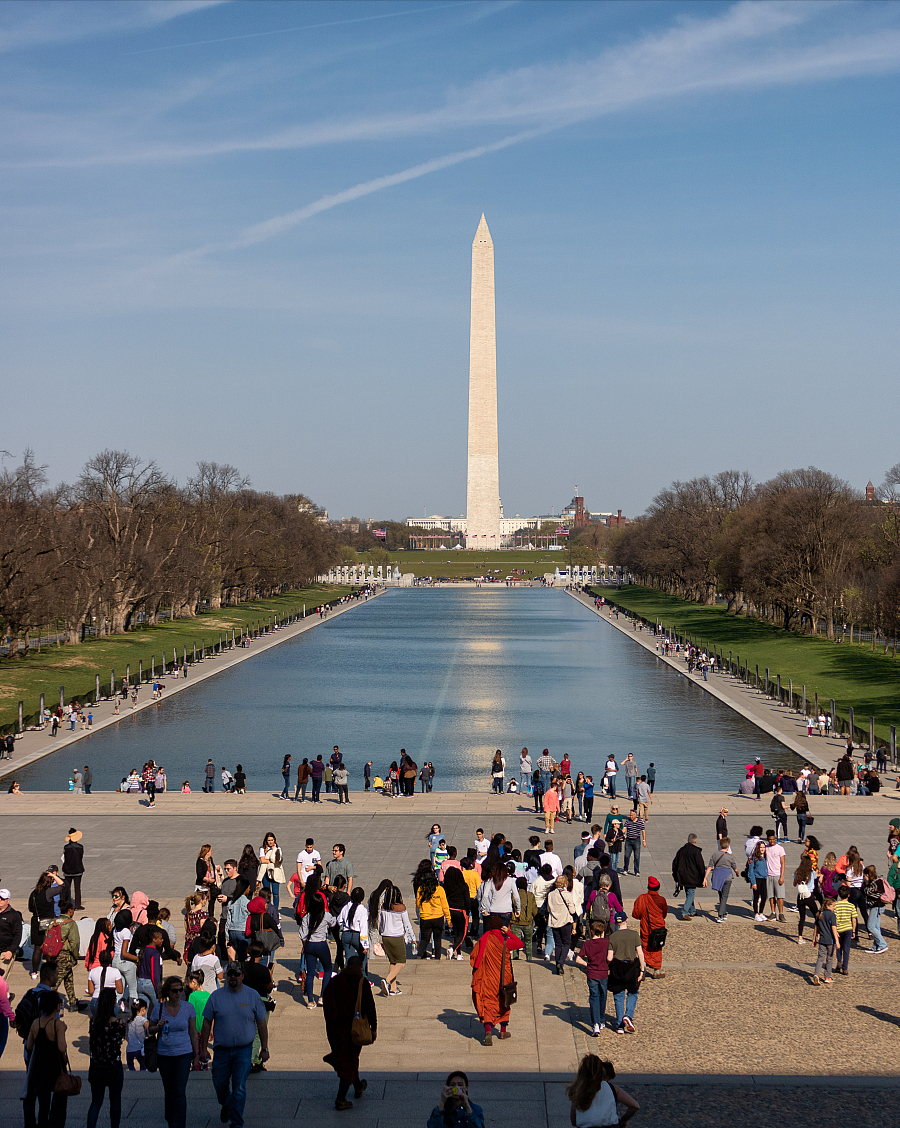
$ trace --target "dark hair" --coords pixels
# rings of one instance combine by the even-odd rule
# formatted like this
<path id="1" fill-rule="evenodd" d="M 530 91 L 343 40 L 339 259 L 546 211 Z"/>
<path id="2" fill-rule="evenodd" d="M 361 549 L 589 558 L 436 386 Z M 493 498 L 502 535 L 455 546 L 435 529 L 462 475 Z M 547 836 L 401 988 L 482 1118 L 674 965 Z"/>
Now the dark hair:
<path id="1" fill-rule="evenodd" d="M 444 885 L 445 891 L 449 894 L 461 894 L 466 897 L 468 893 L 468 887 L 461 870 L 455 867 L 451 867 L 446 871 L 444 879 Z"/>
<path id="2" fill-rule="evenodd" d="M 313 933 L 320 925 L 324 917 L 326 909 L 324 897 L 316 890 L 311 896 L 308 892 L 304 899 L 305 916 L 307 920 L 308 928 L 308 936 L 311 937 Z"/>
<path id="3" fill-rule="evenodd" d="M 552 867 L 547 862 L 540 867 L 539 874 L 545 880 L 549 880 L 553 875 Z"/>
<path id="4" fill-rule="evenodd" d="M 123 909 L 116 913 L 113 924 L 116 931 L 120 931 L 133 925 L 133 917 L 131 911 L 127 909 Z"/>
<path id="5" fill-rule="evenodd" d="M 87 951 L 88 962 L 92 963 L 97 956 L 97 951 L 101 936 L 109 937 L 112 929 L 112 925 L 108 918 L 102 916 L 96 923 Z"/>
<path id="6" fill-rule="evenodd" d="M 413 876 L 412 883 L 413 893 L 417 894 L 424 878 L 428 874 L 434 876 L 433 867 L 431 860 L 427 858 L 420 861 Z"/>
<path id="7" fill-rule="evenodd" d="M 821 850 L 821 845 L 819 841 L 816 836 L 812 835 L 807 836 L 809 842 L 810 848 L 818 852 L 822 851 Z"/>
<path id="8" fill-rule="evenodd" d="M 51 991 L 43 991 L 38 993 L 38 1011 L 41 1016 L 46 1016 L 58 1010 L 62 1003 L 62 997 L 58 992 L 50 990 Z"/>
<path id="9" fill-rule="evenodd" d="M 90 1056 L 99 1056 L 102 1048 L 102 1036 L 105 1032 L 106 1027 L 115 1014 L 117 1002 L 116 992 L 114 988 L 103 988 L 99 993 L 97 1009 L 94 1017 L 90 1024 L 89 1041 Z"/>
<path id="10" fill-rule="evenodd" d="M 254 962 L 262 957 L 265 950 L 262 944 L 258 941 L 253 940 L 248 946 L 247 953 L 248 960 Z"/>
<path id="11" fill-rule="evenodd" d="M 423 874 L 418 886 L 414 883 L 414 887 L 417 897 L 421 897 L 421 901 L 429 901 L 434 895 L 438 887 L 437 879 L 430 865 L 428 871 Z"/>
<path id="12" fill-rule="evenodd" d="M 174 984 L 178 984 L 183 986 L 181 977 L 173 975 L 168 977 L 164 980 L 159 993 L 159 997 L 161 1001 L 168 1001 L 169 995 Z"/>
<path id="13" fill-rule="evenodd" d="M 370 928 L 377 929 L 379 911 L 383 907 L 387 907 L 384 901 L 385 895 L 389 893 L 394 887 L 391 879 L 383 879 L 376 889 L 374 890 L 369 899 L 369 920 Z"/>
<path id="14" fill-rule="evenodd" d="M 352 891 L 350 895 L 350 900 L 352 904 L 357 905 L 361 904 L 365 898 L 365 892 L 363 887 L 357 886 Z"/>
<path id="15" fill-rule="evenodd" d="M 333 849 L 336 848 L 340 850 L 342 855 L 346 855 L 346 846 L 342 843 L 333 843 Z"/>

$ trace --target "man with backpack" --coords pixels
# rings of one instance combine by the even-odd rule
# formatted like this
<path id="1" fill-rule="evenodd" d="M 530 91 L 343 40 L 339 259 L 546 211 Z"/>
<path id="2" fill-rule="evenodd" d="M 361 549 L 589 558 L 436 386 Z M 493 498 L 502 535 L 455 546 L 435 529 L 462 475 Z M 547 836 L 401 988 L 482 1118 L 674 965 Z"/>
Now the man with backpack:
<path id="1" fill-rule="evenodd" d="M 66 993 L 70 1010 L 86 1009 L 78 999 L 74 987 L 74 968 L 79 961 L 79 934 L 77 925 L 74 920 L 75 905 L 69 900 L 64 900 L 59 904 L 60 915 L 47 931 L 44 937 L 42 945 L 43 958 L 56 961 L 58 981 Z"/>
<path id="2" fill-rule="evenodd" d="M 676 892 L 679 887 L 685 889 L 685 901 L 681 915 L 682 920 L 692 920 L 697 914 L 694 901 L 696 888 L 706 887 L 706 869 L 701 849 L 697 845 L 697 835 L 692 833 L 688 837 L 687 843 L 679 849 L 672 862 L 672 876 L 676 886 Z"/>

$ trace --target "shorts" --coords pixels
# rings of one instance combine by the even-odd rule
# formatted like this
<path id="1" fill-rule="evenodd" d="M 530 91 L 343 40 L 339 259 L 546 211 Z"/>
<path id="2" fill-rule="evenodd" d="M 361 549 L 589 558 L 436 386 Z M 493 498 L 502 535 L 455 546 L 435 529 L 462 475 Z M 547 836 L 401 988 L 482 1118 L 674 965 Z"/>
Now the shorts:
<path id="1" fill-rule="evenodd" d="M 767 898 L 783 899 L 784 895 L 784 886 L 778 884 L 778 877 L 767 876 L 766 883 Z"/>
<path id="2" fill-rule="evenodd" d="M 406 949 L 406 945 L 404 937 L 386 937 L 382 936 L 381 941 L 385 954 L 391 965 L 405 964 L 407 960 Z"/>

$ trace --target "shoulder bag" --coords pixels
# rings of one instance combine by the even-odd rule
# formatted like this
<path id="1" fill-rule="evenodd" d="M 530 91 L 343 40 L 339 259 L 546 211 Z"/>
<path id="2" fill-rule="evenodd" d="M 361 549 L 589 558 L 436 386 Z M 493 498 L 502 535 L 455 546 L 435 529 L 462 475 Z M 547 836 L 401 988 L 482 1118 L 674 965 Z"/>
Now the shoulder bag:
<path id="1" fill-rule="evenodd" d="M 510 1009 L 512 1005 L 517 1002 L 517 983 L 514 979 L 508 982 L 504 982 L 507 959 L 507 939 L 505 936 L 502 953 L 499 992 L 499 1001 L 501 1012 Z"/>
<path id="2" fill-rule="evenodd" d="M 70 1072 L 68 1057 L 67 1052 L 63 1057 L 63 1067 L 54 1084 L 54 1093 L 70 1097 L 79 1095 L 82 1087 L 82 1082 L 81 1077 Z"/>
<path id="3" fill-rule="evenodd" d="M 355 1046 L 371 1045 L 375 1040 L 368 1017 L 361 1013 L 362 996 L 365 977 L 361 977 L 357 996 L 355 1012 L 351 1025 L 351 1040 Z"/>

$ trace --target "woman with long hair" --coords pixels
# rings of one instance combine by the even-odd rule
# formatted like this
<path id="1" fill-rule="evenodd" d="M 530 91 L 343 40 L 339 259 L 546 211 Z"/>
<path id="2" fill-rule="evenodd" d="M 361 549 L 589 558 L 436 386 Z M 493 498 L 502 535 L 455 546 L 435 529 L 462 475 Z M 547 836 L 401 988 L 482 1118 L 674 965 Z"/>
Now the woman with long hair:
<path id="1" fill-rule="evenodd" d="M 816 876 L 812 868 L 811 860 L 808 855 L 803 855 L 793 877 L 793 884 L 796 890 L 797 902 L 797 908 L 799 912 L 798 935 L 798 945 L 807 943 L 803 937 L 803 929 L 808 913 L 814 929 L 817 910 L 817 904 L 815 896 L 816 888 Z"/>
<path id="2" fill-rule="evenodd" d="M 442 940 L 444 923 L 451 925 L 451 917 L 445 891 L 440 887 L 429 861 L 427 871 L 423 874 L 417 886 L 414 878 L 414 886 L 420 925 L 420 936 L 418 954 L 419 959 L 432 958 L 428 956 L 429 943 L 433 938 L 434 948 L 434 958 L 440 960 L 442 953 Z"/>
<path id="3" fill-rule="evenodd" d="M 846 855 L 846 869 L 844 873 L 844 879 L 849 888 L 849 900 L 859 912 L 864 921 L 860 926 L 868 930 L 864 901 L 863 888 L 865 865 L 855 845 L 851 845 L 848 849 Z"/>
<path id="4" fill-rule="evenodd" d="M 316 1009 L 317 1005 L 313 995 L 318 965 L 321 964 L 323 971 L 323 993 L 332 975 L 332 960 L 327 940 L 329 929 L 335 925 L 335 918 L 328 912 L 323 894 L 316 891 L 306 897 L 306 911 L 300 922 L 299 935 L 302 945 L 302 956 L 308 1009 Z M 323 1005 L 320 998 L 318 1005 Z"/>
<path id="5" fill-rule="evenodd" d="M 868 865 L 864 872 L 863 898 L 867 917 L 867 926 L 872 942 L 871 946 L 866 951 L 870 954 L 880 954 L 887 951 L 887 944 L 882 934 L 880 924 L 882 914 L 886 906 L 882 899 L 883 895 L 888 887 L 884 879 L 877 876 L 876 866 Z"/>
<path id="6" fill-rule="evenodd" d="M 573 895 L 573 882 L 571 877 L 564 874 L 556 879 L 555 887 L 548 893 L 547 902 L 549 914 L 549 924 L 553 931 L 555 946 L 555 974 L 562 975 L 566 960 L 572 945 L 572 932 L 573 924 L 578 915 L 577 907 Z"/>
<path id="7" fill-rule="evenodd" d="M 96 1128 L 105 1092 L 109 1091 L 110 1128 L 119 1128 L 121 1113 L 121 1097 L 124 1079 L 124 1072 L 121 1056 L 121 1047 L 127 1031 L 126 1025 L 116 1014 L 116 991 L 110 988 L 104 988 L 100 991 L 96 1012 L 90 1024 L 89 1039 L 90 1063 L 88 1077 L 92 1098 L 87 1117 L 87 1128 Z"/>
<path id="8" fill-rule="evenodd" d="M 290 800 L 289 792 L 291 768 L 291 761 L 292 757 L 289 753 L 284 756 L 281 772 L 283 779 L 283 787 L 280 798 L 284 800 Z"/>
<path id="9" fill-rule="evenodd" d="M 377 928 L 385 954 L 389 962 L 388 975 L 383 979 L 382 994 L 386 996 L 402 994 L 398 979 L 400 970 L 407 962 L 406 947 L 407 942 L 415 945 L 415 935 L 399 888 L 391 884 L 381 896 L 377 920 Z"/>
<path id="10" fill-rule="evenodd" d="M 195 892 L 185 898 L 183 914 L 185 919 L 185 942 L 184 947 L 186 953 L 191 943 L 198 935 L 205 921 L 210 918 L 207 910 L 208 900 L 204 892 Z"/>
<path id="11" fill-rule="evenodd" d="M 369 928 L 370 934 L 379 932 L 378 925 L 380 911 L 384 906 L 385 896 L 395 887 L 391 879 L 383 879 L 378 886 L 369 897 L 368 905 L 369 913 Z"/>
<path id="12" fill-rule="evenodd" d="M 51 1125 L 55 1128 L 64 1128 L 67 1108 L 67 1094 L 55 1092 L 55 1084 L 67 1062 L 66 1025 L 57 1015 L 63 1004 L 63 997 L 53 989 L 37 994 L 37 1015 L 32 1024 L 24 1047 L 29 1061 L 23 1105 L 25 1125 Z M 39 1109 L 37 1122 L 35 1116 L 35 1103 Z"/>
<path id="13" fill-rule="evenodd" d="M 89 942 L 84 962 L 85 969 L 88 973 L 95 967 L 99 966 L 101 953 L 112 949 L 112 925 L 108 918 L 103 917 L 96 922 L 93 933 Z"/>
<path id="14" fill-rule="evenodd" d="M 448 954 L 448 959 L 465 960 L 461 948 L 466 939 L 470 904 L 468 886 L 460 869 L 454 867 L 446 869 L 443 885 L 449 907 L 452 924 L 452 946 Z"/>
<path id="15" fill-rule="evenodd" d="M 508 925 L 512 917 L 513 911 L 519 912 L 521 907 L 517 885 L 506 865 L 498 860 L 492 866 L 486 863 L 482 871 L 483 886 L 481 892 L 481 914 L 483 918 L 493 915 L 499 917 L 503 924 Z"/>
<path id="16" fill-rule="evenodd" d="M 186 1128 L 186 1087 L 191 1070 L 199 1068 L 199 1042 L 194 1008 L 184 997 L 182 980 L 176 975 L 165 979 L 160 990 L 160 1001 L 155 1004 L 150 1012 L 147 1032 L 151 1034 L 165 1030 L 165 1036 L 158 1041 L 158 1067 L 164 1090 L 164 1116 L 169 1128 Z"/>
<path id="17" fill-rule="evenodd" d="M 348 903 L 343 906 L 337 919 L 345 961 L 345 965 L 355 956 L 361 960 L 364 973 L 366 973 L 369 949 L 368 928 L 368 909 L 365 903 L 365 891 L 360 885 L 352 890 Z"/>
<path id="18" fill-rule="evenodd" d="M 44 870 L 40 875 L 28 900 L 28 908 L 31 913 L 31 941 L 33 948 L 31 975 L 32 980 L 37 980 L 42 956 L 42 944 L 48 930 L 56 920 L 57 912 L 56 898 L 61 895 L 64 882 L 58 873 Z"/>
<path id="19" fill-rule="evenodd" d="M 422 859 L 418 865 L 412 879 L 412 889 L 415 896 L 418 895 L 419 889 L 426 874 L 430 874 L 434 876 L 432 861 L 429 857 L 428 859 Z"/>
<path id="20" fill-rule="evenodd" d="M 238 873 L 247 880 L 249 887 L 249 896 L 255 891 L 259 866 L 259 860 L 255 848 L 248 842 L 244 847 L 237 866 Z"/>
<path id="21" fill-rule="evenodd" d="M 760 841 L 756 844 L 748 861 L 748 878 L 751 884 L 754 920 L 761 923 L 767 919 L 765 913 L 767 902 L 767 885 L 768 869 L 765 857 L 766 847 L 764 842 Z"/>
<path id="22" fill-rule="evenodd" d="M 581 1061 L 574 1081 L 565 1092 L 571 1103 L 570 1122 L 576 1128 L 607 1128 L 625 1123 L 639 1111 L 640 1106 L 625 1090 L 612 1084 L 616 1074 L 611 1062 L 602 1060 L 597 1055 L 587 1054 Z M 620 1114 L 618 1105 L 624 1106 L 625 1111 Z"/>
<path id="23" fill-rule="evenodd" d="M 388 773 L 391 791 L 391 797 L 395 797 L 399 795 L 399 769 L 397 761 L 392 761 Z"/>
<path id="24" fill-rule="evenodd" d="M 195 891 L 206 891 L 209 895 L 211 905 L 214 905 L 218 890 L 217 872 L 210 844 L 202 844 L 195 865 Z"/>
<path id="25" fill-rule="evenodd" d="M 264 837 L 258 858 L 259 866 L 257 877 L 261 880 L 263 889 L 269 891 L 276 921 L 280 915 L 280 885 L 285 882 L 285 876 L 283 868 L 283 858 L 274 832 L 268 832 Z M 283 798 L 289 798 L 286 794 Z"/>
<path id="26" fill-rule="evenodd" d="M 495 753 L 492 760 L 490 772 L 492 780 L 492 791 L 496 794 L 503 794 L 504 790 L 505 768 L 505 761 L 502 752 L 499 748 Z"/>

